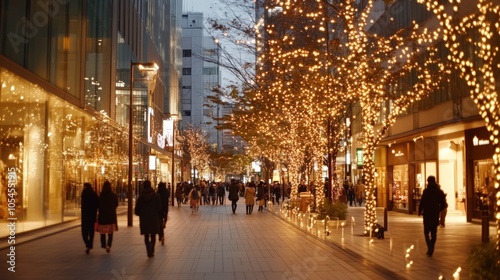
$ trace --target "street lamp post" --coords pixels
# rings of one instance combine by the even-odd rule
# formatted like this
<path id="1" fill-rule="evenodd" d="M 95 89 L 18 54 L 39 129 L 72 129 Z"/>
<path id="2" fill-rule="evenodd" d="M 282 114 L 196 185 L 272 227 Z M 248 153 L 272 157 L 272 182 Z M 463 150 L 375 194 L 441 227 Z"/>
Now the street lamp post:
<path id="1" fill-rule="evenodd" d="M 172 184 L 171 189 L 172 194 L 171 197 L 171 206 L 174 206 L 174 200 L 175 176 L 175 152 L 175 121 L 174 119 L 172 120 L 173 124 L 172 143 L 172 157 L 171 176 L 171 180 Z"/>
<path id="2" fill-rule="evenodd" d="M 128 184 L 127 197 L 128 201 L 127 224 L 129 226 L 133 226 L 133 189 L 132 185 L 133 171 L 133 115 L 133 96 L 134 74 L 134 67 L 137 66 L 140 71 L 147 73 L 147 79 L 155 79 L 155 76 L 159 68 L 157 64 L 153 62 L 142 63 L 136 62 L 131 61 L 130 68 L 130 82 L 129 89 L 130 87 L 129 106 L 129 153 L 128 158 L 129 162 L 128 179 Z"/>
<path id="3" fill-rule="evenodd" d="M 174 206 L 174 199 L 175 195 L 174 188 L 176 187 L 175 182 L 175 122 L 177 115 L 172 115 L 169 116 L 172 120 L 172 146 L 171 173 L 171 206 Z"/>

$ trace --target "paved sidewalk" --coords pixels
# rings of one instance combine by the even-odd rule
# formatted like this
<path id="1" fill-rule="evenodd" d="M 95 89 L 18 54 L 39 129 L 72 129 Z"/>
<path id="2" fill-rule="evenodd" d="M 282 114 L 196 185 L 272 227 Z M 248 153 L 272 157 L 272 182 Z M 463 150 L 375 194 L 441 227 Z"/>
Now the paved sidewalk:
<path id="1" fill-rule="evenodd" d="M 427 250 L 423 232 L 422 217 L 389 211 L 387 224 L 388 230 L 385 234 L 384 239 L 370 238 L 363 235 L 364 230 L 363 225 L 364 207 L 349 207 L 349 219 L 345 223 L 343 233 L 341 223 L 337 226 L 337 222 L 333 220 L 333 225 L 329 227 L 331 233 L 326 237 L 322 224 L 308 228 L 304 218 L 302 222 L 297 218 L 284 218 L 279 215 L 276 208 L 271 211 L 303 231 L 331 243 L 357 258 L 363 258 L 374 262 L 406 279 L 469 279 L 469 275 L 467 260 L 470 251 L 476 246 L 481 244 L 481 225 L 466 223 L 466 218 L 457 212 L 447 214 L 446 228 L 438 227 L 436 248 L 432 258 L 425 255 Z M 377 208 L 377 217 L 379 224 L 384 225 L 384 217 L 383 208 Z M 490 226 L 490 238 L 494 238 L 495 228 Z"/>
<path id="2" fill-rule="evenodd" d="M 344 238 L 342 239 L 342 228 L 333 226 L 330 235 L 312 234 L 308 230 L 281 219 L 270 208 L 261 213 L 256 211 L 251 215 L 245 215 L 244 201 L 240 200 L 236 216 L 232 214 L 230 205 L 218 206 L 200 206 L 200 211 L 192 215 L 187 205 L 171 208 L 169 221 L 167 225 L 165 247 L 157 244 L 155 258 L 147 259 L 143 237 L 139 235 L 138 218 L 134 216 L 134 227 L 126 227 L 126 215 L 119 215 L 119 230 L 115 235 L 113 246 L 109 254 L 99 247 L 99 235 L 94 239 L 94 249 L 86 256 L 78 222 L 67 223 L 65 231 L 48 232 L 49 236 L 44 236 L 42 231 L 32 236 L 22 234 L 18 239 L 20 243 L 16 245 L 16 273 L 8 272 L 8 252 L 4 245 L 0 251 L 0 279 L 218 279 L 371 279 L 437 279 L 441 274 L 446 279 L 453 279 L 452 274 L 460 265 L 463 269 L 459 279 L 468 279 L 465 261 L 472 245 L 480 244 L 480 226 L 466 223 L 450 216 L 447 227 L 439 230 L 436 250 L 432 258 L 426 258 L 421 220 L 413 216 L 389 212 L 389 229 L 384 240 L 375 239 L 371 243 L 368 237 L 361 236 L 363 208 L 349 208 L 350 216 L 356 219 L 352 236 L 349 222 L 344 229 Z M 404 259 L 404 247 L 415 246 L 408 259 Z M 405 263 L 412 259 L 414 264 L 407 268 Z M 122 214 L 126 208 L 119 206 Z"/>

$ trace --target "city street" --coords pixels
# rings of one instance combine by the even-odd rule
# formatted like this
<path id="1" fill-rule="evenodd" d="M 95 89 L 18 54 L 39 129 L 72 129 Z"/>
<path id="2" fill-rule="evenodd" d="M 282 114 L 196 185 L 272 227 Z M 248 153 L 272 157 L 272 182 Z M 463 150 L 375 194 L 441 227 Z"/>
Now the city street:
<path id="1" fill-rule="evenodd" d="M 134 216 L 134 227 L 126 227 L 126 206 L 120 206 L 119 230 L 115 235 L 113 245 L 109 254 L 99 246 L 99 236 L 95 237 L 93 250 L 86 256 L 78 222 L 64 223 L 65 230 L 47 235 L 48 229 L 31 234 L 22 234 L 15 249 L 16 272 L 7 271 L 8 250 L 4 241 L 0 252 L 2 259 L 0 279 L 215 279 L 414 279 L 452 279 L 457 268 L 461 267 L 460 279 L 468 279 L 466 261 L 469 250 L 481 242 L 481 229 L 479 225 L 465 223 L 465 217 L 453 213 L 449 215 L 447 227 L 439 229 L 436 251 L 432 258 L 426 257 L 421 218 L 405 214 L 389 212 L 388 229 L 383 240 L 361 236 L 363 207 L 353 207 L 349 208 L 349 219 L 343 229 L 334 222 L 329 236 L 324 236 L 324 230 L 308 229 L 293 222 L 286 222 L 276 214 L 277 209 L 269 209 L 246 216 L 243 200 L 239 200 L 237 214 L 231 214 L 231 205 L 217 206 L 201 206 L 197 213 L 191 214 L 189 207 L 185 204 L 180 208 L 170 207 L 170 219 L 167 225 L 165 247 L 157 242 L 155 258 L 148 259 L 143 239 L 139 232 L 138 218 Z M 352 216 L 356 222 L 351 229 Z M 379 219 L 383 219 L 383 213 L 381 208 Z"/>

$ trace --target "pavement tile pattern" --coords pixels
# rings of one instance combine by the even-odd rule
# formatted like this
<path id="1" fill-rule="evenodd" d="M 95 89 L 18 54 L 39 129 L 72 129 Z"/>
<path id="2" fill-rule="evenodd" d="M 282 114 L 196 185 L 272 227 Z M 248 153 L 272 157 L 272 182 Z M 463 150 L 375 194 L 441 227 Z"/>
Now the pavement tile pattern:
<path id="1" fill-rule="evenodd" d="M 166 230 L 166 239 L 164 247 L 157 242 L 154 258 L 148 259 L 143 238 L 140 234 L 138 217 L 134 216 L 134 227 L 127 227 L 126 204 L 119 207 L 119 231 L 115 233 L 110 254 L 100 248 L 99 235 L 94 238 L 94 248 L 87 256 L 81 236 L 79 222 L 69 222 L 59 226 L 28 233 L 18 234 L 16 248 L 15 272 L 8 271 L 8 245 L 4 239 L 0 245 L 0 279 L 170 279 L 231 280 L 330 279 L 468 279 L 467 262 L 468 254 L 473 247 L 481 244 L 481 225 L 465 223 L 465 217 L 456 213 L 449 213 L 446 228 L 439 228 L 436 249 L 433 257 L 427 257 L 421 217 L 389 211 L 387 223 L 388 229 L 384 239 L 371 238 L 363 235 L 363 207 L 349 207 L 349 219 L 343 224 L 333 221 L 326 236 L 323 223 L 309 224 L 307 219 L 287 218 L 280 214 L 278 206 L 269 206 L 262 212 L 257 212 L 257 206 L 251 215 L 246 215 L 244 201 L 239 200 L 237 214 L 232 214 L 231 205 L 201 205 L 197 213 L 191 213 L 188 205 L 171 207 Z M 383 224 L 383 208 L 378 210 L 378 220 Z M 492 226 L 489 232 L 495 232 Z"/>

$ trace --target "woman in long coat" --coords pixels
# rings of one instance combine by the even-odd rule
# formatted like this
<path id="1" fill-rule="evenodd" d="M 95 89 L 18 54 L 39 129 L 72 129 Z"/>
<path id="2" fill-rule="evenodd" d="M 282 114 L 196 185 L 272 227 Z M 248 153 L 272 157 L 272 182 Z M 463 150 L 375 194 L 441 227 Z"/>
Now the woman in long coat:
<path id="1" fill-rule="evenodd" d="M 160 223 L 159 236 L 159 240 L 161 243 L 161 245 L 164 245 L 165 238 L 164 237 L 164 229 L 167 222 L 168 217 L 169 205 L 169 201 L 170 193 L 166 186 L 166 182 L 160 182 L 158 185 L 158 190 L 157 192 L 160 198 L 161 202 L 161 208 L 159 217 Z"/>
<path id="2" fill-rule="evenodd" d="M 237 182 L 233 179 L 231 182 L 229 189 L 228 199 L 231 201 L 231 205 L 233 214 L 235 214 L 235 212 L 237 208 L 237 201 L 239 200 L 239 196 L 238 191 L 239 193 L 239 187 Z"/>
<path id="3" fill-rule="evenodd" d="M 258 187 L 257 192 L 257 200 L 259 204 L 258 211 L 262 212 L 264 207 L 265 201 L 265 196 L 266 192 L 265 191 L 264 184 L 265 183 L 261 182 Z"/>
<path id="4" fill-rule="evenodd" d="M 109 181 L 105 181 L 102 188 L 99 198 L 98 222 L 98 226 L 97 230 L 100 234 L 101 242 L 101 247 L 106 249 L 106 252 L 109 253 L 112 245 L 113 237 L 113 233 L 118 230 L 117 221 L 117 215 L 116 210 L 118 206 L 118 198 L 116 194 L 112 192 L 111 184 Z M 106 243 L 106 233 L 108 238 Z"/>
<path id="5" fill-rule="evenodd" d="M 134 213 L 139 216 L 140 226 L 140 234 L 144 236 L 145 246 L 146 244 L 147 256 L 150 258 L 154 257 L 155 239 L 156 235 L 159 231 L 160 227 L 160 223 L 161 201 L 159 196 L 153 189 L 149 180 L 145 180 L 143 184 L 143 189 L 140 195 L 137 200 L 135 208 Z"/>
<path id="6" fill-rule="evenodd" d="M 251 183 L 250 183 L 248 187 L 246 188 L 244 196 L 245 197 L 246 207 L 246 214 L 250 214 L 253 212 L 253 208 L 255 201 L 255 184 Z"/>
<path id="7" fill-rule="evenodd" d="M 84 183 L 84 188 L 81 194 L 81 227 L 82 235 L 84 242 L 86 246 L 86 253 L 87 255 L 92 248 L 93 250 L 94 232 L 94 228 L 97 216 L 97 213 L 99 205 L 99 197 L 92 187 L 92 186 L 89 182 Z"/>

